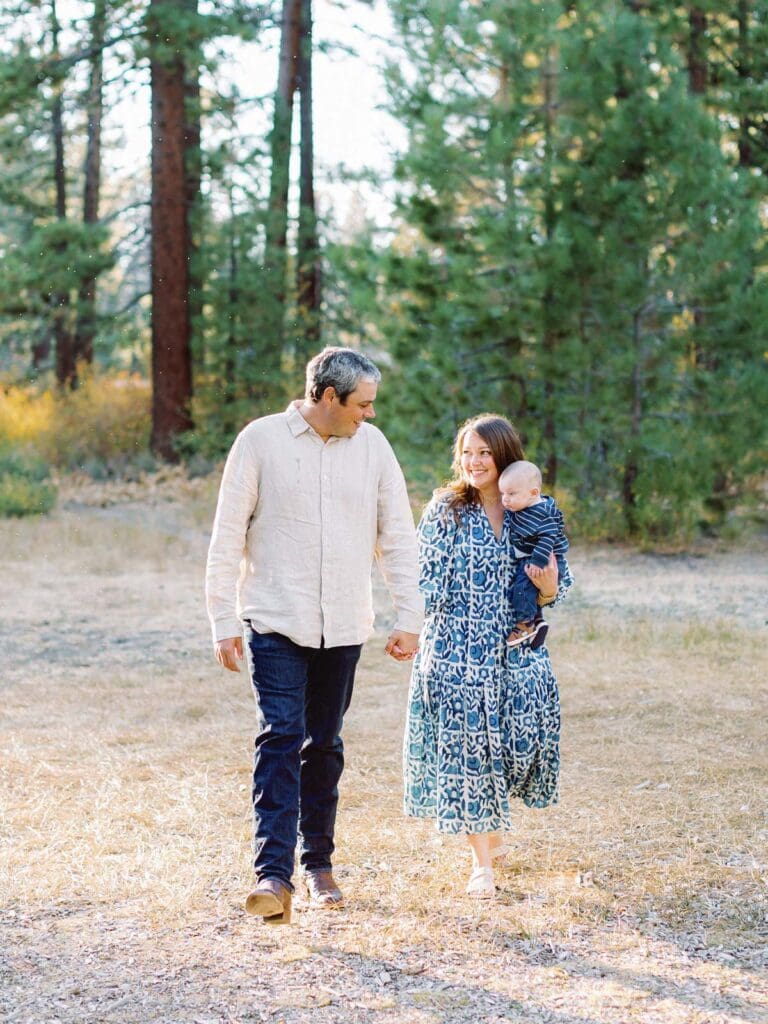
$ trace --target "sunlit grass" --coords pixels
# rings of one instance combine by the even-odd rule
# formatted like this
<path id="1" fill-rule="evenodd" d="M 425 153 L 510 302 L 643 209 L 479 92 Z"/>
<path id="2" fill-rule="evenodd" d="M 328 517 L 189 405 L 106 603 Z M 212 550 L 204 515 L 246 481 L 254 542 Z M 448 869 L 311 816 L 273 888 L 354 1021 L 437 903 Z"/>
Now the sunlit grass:
<path id="1" fill-rule="evenodd" d="M 561 803 L 542 812 L 518 808 L 508 863 L 497 872 L 498 901 L 477 906 L 463 896 L 470 860 L 462 837 L 438 835 L 430 822 L 406 820 L 401 813 L 401 743 L 409 670 L 384 658 L 382 631 L 367 644 L 345 730 L 347 758 L 338 822 L 336 866 L 349 909 L 330 918 L 310 912 L 298 894 L 293 928 L 274 934 L 242 915 L 242 902 L 251 884 L 250 764 L 255 717 L 248 681 L 217 669 L 210 656 L 202 599 L 203 538 L 198 524 L 214 498 L 211 489 L 184 504 L 163 504 L 58 512 L 45 521 L 0 523 L 0 565 L 5 577 L 25 581 L 12 607 L 4 602 L 0 623 L 28 649 L 28 668 L 4 679 L 0 712 L 6 742 L 0 756 L 0 904 L 27 921 L 61 920 L 62 935 L 83 930 L 94 944 L 105 922 L 120 922 L 141 948 L 149 972 L 160 953 L 175 964 L 181 942 L 195 970 L 205 970 L 212 933 L 225 927 L 230 941 L 216 955 L 239 957 L 254 943 L 277 964 L 347 956 L 381 964 L 423 962 L 436 971 L 441 958 L 462 957 L 475 989 L 518 1001 L 520 1020 L 555 1010 L 563 998 L 594 1019 L 642 1020 L 652 997 L 656 1020 L 694 1020 L 677 999 L 680 955 L 719 958 L 696 967 L 716 991 L 737 981 L 736 966 L 763 949 L 767 881 L 764 732 L 768 654 L 757 629 L 714 629 L 705 609 L 664 624 L 633 609 L 640 581 L 628 578 L 624 597 L 614 578 L 575 551 L 574 563 L 583 578 L 581 597 L 552 616 L 551 649 L 563 701 Z M 469 990 L 419 992 L 392 1020 L 436 1021 L 472 1011 Z M 35 644 L 74 636 L 87 618 L 83 657 L 35 660 Z M 55 599 L 40 630 L 32 613 L 51 592 Z M 613 593 L 613 609 L 594 606 L 590 594 L 603 588 Z M 44 949 L 45 925 L 30 925 L 29 940 Z M 125 656 L 112 641 L 113 632 L 136 643 Z M 385 1013 L 386 991 L 367 995 Z M 10 664 L 22 665 L 26 654 L 14 651 Z"/>

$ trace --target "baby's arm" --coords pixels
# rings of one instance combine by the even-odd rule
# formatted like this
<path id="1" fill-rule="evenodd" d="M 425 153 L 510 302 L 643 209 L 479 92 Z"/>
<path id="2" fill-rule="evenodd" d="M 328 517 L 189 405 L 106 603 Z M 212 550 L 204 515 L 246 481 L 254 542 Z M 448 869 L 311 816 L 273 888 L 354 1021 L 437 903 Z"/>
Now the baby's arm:
<path id="1" fill-rule="evenodd" d="M 549 563 L 550 557 L 553 551 L 556 537 L 556 530 L 549 531 L 544 523 L 540 526 L 541 532 L 537 538 L 533 550 L 528 558 L 529 568 L 537 572 L 532 578 L 536 578 L 545 570 Z"/>
<path id="2" fill-rule="evenodd" d="M 535 526 L 535 543 L 532 551 L 528 559 L 530 570 L 537 570 L 530 575 L 531 580 L 540 578 L 542 572 L 546 570 L 560 531 L 559 514 L 550 514 L 544 504 L 534 507 L 537 518 Z"/>
<path id="3" fill-rule="evenodd" d="M 558 591 L 558 566 L 554 555 L 551 555 L 549 560 L 546 566 L 542 568 L 535 566 L 530 563 L 525 565 L 524 570 L 534 585 L 546 598 L 548 603 Z"/>

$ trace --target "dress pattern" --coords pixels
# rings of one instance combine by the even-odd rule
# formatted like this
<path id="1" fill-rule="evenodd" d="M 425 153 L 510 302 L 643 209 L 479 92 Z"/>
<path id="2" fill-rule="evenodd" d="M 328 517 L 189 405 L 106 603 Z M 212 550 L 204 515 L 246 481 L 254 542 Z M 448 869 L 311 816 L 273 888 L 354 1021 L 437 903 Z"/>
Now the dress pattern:
<path id="1" fill-rule="evenodd" d="M 513 625 L 510 600 L 516 562 L 506 513 L 501 538 L 497 539 L 482 506 L 470 506 L 461 511 L 458 525 L 441 498 L 430 503 L 419 524 L 420 586 L 426 601 L 426 620 L 412 672 L 404 747 L 404 812 L 412 817 L 435 817 L 439 832 L 472 834 L 511 828 L 511 802 L 518 798 L 531 807 L 542 807 L 558 801 L 560 715 L 559 695 L 546 648 L 506 647 L 506 638 Z M 569 570 L 559 580 L 558 601 L 573 583 Z"/>

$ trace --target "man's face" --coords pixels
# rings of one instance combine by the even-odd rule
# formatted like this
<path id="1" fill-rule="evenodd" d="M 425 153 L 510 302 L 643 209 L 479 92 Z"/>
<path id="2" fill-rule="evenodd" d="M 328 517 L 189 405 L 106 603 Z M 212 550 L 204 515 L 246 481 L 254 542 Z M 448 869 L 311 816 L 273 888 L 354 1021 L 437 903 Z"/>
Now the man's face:
<path id="1" fill-rule="evenodd" d="M 346 403 L 342 404 L 334 393 L 329 409 L 329 434 L 333 436 L 350 437 L 354 435 L 364 421 L 375 418 L 374 402 L 377 392 L 377 382 L 362 380 L 357 387 L 347 398 Z"/>

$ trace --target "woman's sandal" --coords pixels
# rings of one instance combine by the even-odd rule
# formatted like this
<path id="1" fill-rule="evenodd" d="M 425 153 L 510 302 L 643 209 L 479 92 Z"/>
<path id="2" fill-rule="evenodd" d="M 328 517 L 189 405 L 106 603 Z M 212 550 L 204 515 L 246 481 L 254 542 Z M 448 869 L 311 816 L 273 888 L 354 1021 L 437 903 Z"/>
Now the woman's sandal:
<path id="1" fill-rule="evenodd" d="M 496 890 L 494 882 L 493 869 L 490 867 L 475 867 L 471 874 L 466 889 L 466 893 L 471 897 L 478 899 L 494 899 Z"/>

